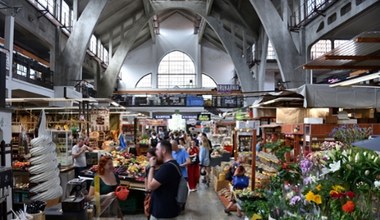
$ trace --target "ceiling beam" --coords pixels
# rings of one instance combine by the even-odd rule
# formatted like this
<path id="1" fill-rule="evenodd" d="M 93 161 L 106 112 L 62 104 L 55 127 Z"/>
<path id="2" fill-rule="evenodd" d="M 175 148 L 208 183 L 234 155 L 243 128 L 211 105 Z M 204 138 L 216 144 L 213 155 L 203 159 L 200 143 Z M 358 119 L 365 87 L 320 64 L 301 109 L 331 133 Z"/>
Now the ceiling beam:
<path id="1" fill-rule="evenodd" d="M 202 43 L 201 42 L 203 38 L 204 33 L 207 25 L 207 23 L 203 17 L 200 23 L 198 34 L 198 43 Z"/>
<path id="2" fill-rule="evenodd" d="M 142 13 L 143 12 L 139 9 L 135 9 L 135 8 L 129 10 L 124 8 L 123 9 L 119 11 L 121 12 L 115 14 L 102 22 L 97 24 L 96 32 L 100 35 L 107 34 L 109 31 L 110 27 L 117 26 L 125 23 L 126 20 L 136 17 L 137 15 Z"/>
<path id="3" fill-rule="evenodd" d="M 354 60 L 358 61 L 371 60 L 380 60 L 380 56 L 370 55 L 353 55 L 355 56 L 347 55 L 324 55 L 324 58 L 327 60 Z"/>
<path id="4" fill-rule="evenodd" d="M 341 70 L 367 70 L 380 69 L 380 66 L 363 66 L 345 65 L 338 66 L 336 65 L 304 65 L 303 68 L 306 69 L 315 69 L 313 70 L 324 69 Z"/>
<path id="5" fill-rule="evenodd" d="M 212 37 L 208 35 L 205 35 L 204 38 L 205 39 L 211 43 L 213 45 L 219 49 L 223 51 L 227 51 L 226 50 L 221 42 L 220 42 Z"/>
<path id="6" fill-rule="evenodd" d="M 207 24 L 204 18 L 203 17 L 200 23 L 198 34 L 198 42 L 200 43 L 203 37 Z M 214 0 L 207 0 L 206 7 L 206 15 L 209 15 L 211 11 Z"/>
<path id="7" fill-rule="evenodd" d="M 232 1 L 226 0 L 222 0 L 224 1 L 220 1 L 227 7 L 223 7 L 231 13 L 234 14 L 232 15 L 240 21 L 238 22 L 234 22 L 236 21 L 229 20 L 229 22 L 233 23 L 238 26 L 242 27 L 243 29 L 247 31 L 248 35 L 255 36 L 257 35 L 254 33 L 253 32 L 248 24 L 242 16 L 241 14 L 235 6 L 235 5 L 230 2 Z"/>
<path id="8" fill-rule="evenodd" d="M 154 44 L 156 41 L 156 37 L 154 29 L 153 21 L 152 18 L 150 18 L 148 24 L 150 32 L 151 37 Z M 151 10 L 152 12 L 151 1 L 149 0 L 143 0 L 143 2 L 145 14 L 150 14 Z"/>

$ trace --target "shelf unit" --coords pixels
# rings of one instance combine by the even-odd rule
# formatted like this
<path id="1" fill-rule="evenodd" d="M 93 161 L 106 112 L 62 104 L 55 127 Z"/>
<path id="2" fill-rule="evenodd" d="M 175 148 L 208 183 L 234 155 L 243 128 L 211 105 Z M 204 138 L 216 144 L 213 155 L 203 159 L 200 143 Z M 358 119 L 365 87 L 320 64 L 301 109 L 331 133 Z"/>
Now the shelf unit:
<path id="1" fill-rule="evenodd" d="M 135 124 L 121 124 L 120 127 L 120 132 L 122 133 L 124 130 L 125 134 L 125 140 L 127 144 L 131 144 L 135 142 L 134 125 Z"/>
<path id="2" fill-rule="evenodd" d="M 73 145 L 72 133 L 71 131 L 57 130 L 51 130 L 52 140 L 56 145 L 57 159 L 59 163 L 63 166 L 68 166 L 72 164 L 72 157 L 71 153 Z"/>
<path id="3" fill-rule="evenodd" d="M 13 192 L 12 196 L 13 200 L 13 209 L 17 210 L 23 207 L 23 204 L 27 202 L 35 194 L 30 192 L 29 190 L 32 186 L 30 184 L 30 180 L 29 182 L 30 175 L 28 171 L 24 169 L 17 169 L 13 168 L 12 170 L 13 174 L 13 187 L 12 192 Z M 19 186 L 24 186 L 23 185 L 27 187 L 21 187 Z"/>

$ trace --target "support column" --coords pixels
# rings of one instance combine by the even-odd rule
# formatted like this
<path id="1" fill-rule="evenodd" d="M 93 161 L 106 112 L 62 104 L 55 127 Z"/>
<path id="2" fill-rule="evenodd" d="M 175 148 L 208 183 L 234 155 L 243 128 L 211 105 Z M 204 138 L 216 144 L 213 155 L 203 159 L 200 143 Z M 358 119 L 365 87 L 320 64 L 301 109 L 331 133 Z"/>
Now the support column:
<path id="1" fill-rule="evenodd" d="M 287 82 L 287 88 L 294 88 L 299 86 L 305 84 L 305 74 L 300 66 L 306 62 L 304 55 L 299 52 L 288 29 L 288 23 L 285 23 L 279 14 L 271 1 L 264 1 L 250 0 L 251 5 L 253 6 L 260 19 L 271 42 L 276 52 L 278 64 L 281 71 L 282 79 L 283 81 Z"/>
<path id="2" fill-rule="evenodd" d="M 12 73 L 13 61 L 13 57 L 14 37 L 14 16 L 10 14 L 11 15 L 6 15 L 5 20 L 5 28 L 4 33 L 5 37 L 5 41 L 4 45 L 5 49 L 9 51 L 9 54 L 7 55 L 6 72 L 5 74 L 9 76 L 10 80 L 12 77 Z M 5 87 L 4 90 L 5 92 Z"/>
<path id="3" fill-rule="evenodd" d="M 268 47 L 269 40 L 267 34 L 266 34 L 264 29 L 262 29 L 261 38 L 261 48 L 260 53 L 261 51 L 260 60 L 261 61 L 259 64 L 257 77 L 258 81 L 258 89 L 259 91 L 263 91 L 264 89 L 265 80 L 266 70 L 267 59 Z"/>
<path id="4" fill-rule="evenodd" d="M 158 88 L 158 66 L 160 61 L 158 60 L 157 55 L 157 47 L 156 43 L 153 43 L 152 46 L 153 61 L 151 65 L 152 65 L 151 67 L 152 71 L 151 76 L 151 88 Z"/>
<path id="5" fill-rule="evenodd" d="M 196 78 L 194 83 L 193 81 L 193 86 L 198 88 L 202 88 L 203 87 L 202 76 L 202 48 L 201 44 L 197 43 L 196 56 Z"/>
<path id="6" fill-rule="evenodd" d="M 78 0 L 73 0 L 73 22 L 72 27 L 73 29 L 76 23 L 78 18 Z"/>
<path id="7" fill-rule="evenodd" d="M 109 35 L 110 35 L 109 41 L 109 45 L 108 58 L 108 62 L 109 64 L 112 58 L 113 50 L 113 40 L 112 42 L 113 36 L 113 30 L 111 30 Z"/>

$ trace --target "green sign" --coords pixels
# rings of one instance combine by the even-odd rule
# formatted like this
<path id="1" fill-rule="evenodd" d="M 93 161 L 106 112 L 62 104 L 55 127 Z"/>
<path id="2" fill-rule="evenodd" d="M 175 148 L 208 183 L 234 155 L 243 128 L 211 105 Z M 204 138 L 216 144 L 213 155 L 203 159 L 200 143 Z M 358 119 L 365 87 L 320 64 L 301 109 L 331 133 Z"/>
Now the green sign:
<path id="1" fill-rule="evenodd" d="M 211 114 L 198 114 L 197 116 L 197 120 L 200 121 L 210 121 L 211 119 Z"/>

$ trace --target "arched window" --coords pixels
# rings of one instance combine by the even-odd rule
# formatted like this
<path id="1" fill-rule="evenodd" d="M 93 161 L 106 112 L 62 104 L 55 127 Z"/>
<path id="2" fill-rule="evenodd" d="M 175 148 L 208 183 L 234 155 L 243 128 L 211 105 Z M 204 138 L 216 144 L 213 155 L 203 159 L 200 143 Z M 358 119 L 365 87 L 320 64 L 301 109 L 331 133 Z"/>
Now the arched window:
<path id="1" fill-rule="evenodd" d="M 217 85 L 214 79 L 213 79 L 208 75 L 203 73 L 202 76 L 202 87 L 207 88 L 216 88 L 217 86 Z"/>
<path id="2" fill-rule="evenodd" d="M 140 79 L 136 84 L 135 88 L 152 88 L 151 83 L 152 78 L 152 74 L 150 73 L 140 78 Z"/>
<path id="3" fill-rule="evenodd" d="M 165 56 L 161 61 L 158 68 L 158 88 L 172 88 L 176 87 L 183 88 L 190 88 L 195 87 L 195 78 L 196 76 L 195 71 L 195 67 L 194 63 L 189 56 L 182 52 L 178 51 L 173 51 Z"/>

